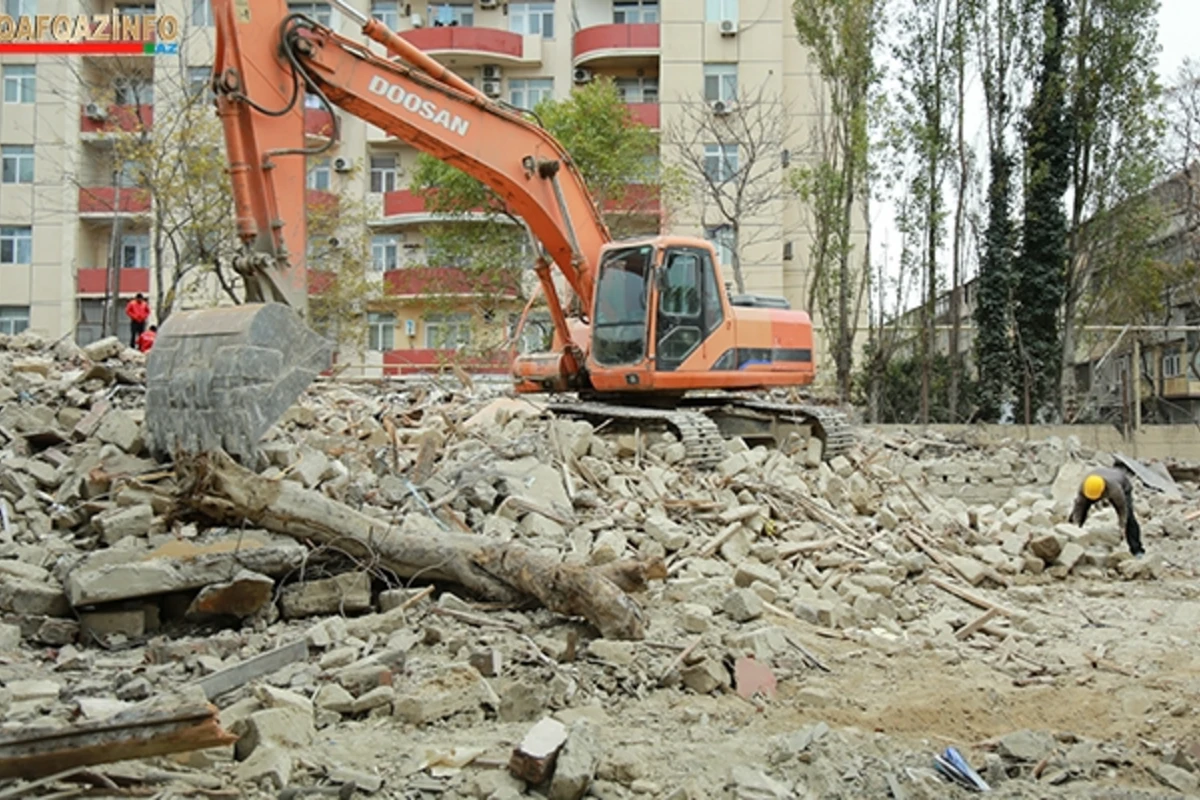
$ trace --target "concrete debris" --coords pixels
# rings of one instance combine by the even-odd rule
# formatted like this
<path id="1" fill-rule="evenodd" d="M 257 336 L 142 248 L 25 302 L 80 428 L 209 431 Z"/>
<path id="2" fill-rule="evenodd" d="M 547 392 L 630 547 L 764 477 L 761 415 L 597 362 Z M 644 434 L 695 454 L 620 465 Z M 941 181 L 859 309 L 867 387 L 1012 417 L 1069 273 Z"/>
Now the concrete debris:
<path id="1" fill-rule="evenodd" d="M 374 551 L 337 536 L 300 541 L 176 502 L 194 487 L 147 451 L 143 406 L 144 358 L 113 337 L 81 348 L 52 346 L 26 334 L 0 338 L 0 734 L 110 721 L 146 703 L 214 703 L 236 743 L 176 756 L 170 765 L 135 759 L 92 769 L 144 793 L 264 797 L 315 790 L 455 798 L 664 798 L 941 797 L 954 791 L 929 766 L 929 741 L 954 743 L 997 791 L 1011 797 L 1097 796 L 1126 791 L 1196 794 L 1200 753 L 1192 718 L 1200 700 L 1200 655 L 1187 646 L 1200 622 L 1196 587 L 1200 469 L 1132 460 L 1146 556 L 1132 559 L 1110 509 L 1099 506 L 1081 528 L 1065 519 L 1084 473 L 1119 456 L 1051 435 L 1030 442 L 973 429 L 954 433 L 857 427 L 855 446 L 826 463 L 809 442 L 778 449 L 732 438 L 725 459 L 711 472 L 687 466 L 685 444 L 672 433 L 564 419 L 483 379 L 316 383 L 264 438 L 256 471 L 263 481 L 368 517 L 377 532 L 421 543 L 469 533 L 600 575 L 629 595 L 628 613 L 647 634 L 636 641 L 601 635 L 586 619 L 516 602 L 492 602 L 426 573 L 398 574 Z M 486 580 L 512 564 L 466 559 L 446 572 Z M 746 736 L 747 712 L 773 734 Z M 660 566 L 637 574 L 621 569 L 631 558 Z M 17 794 L 34 796 L 42 787 L 18 784 Z"/>

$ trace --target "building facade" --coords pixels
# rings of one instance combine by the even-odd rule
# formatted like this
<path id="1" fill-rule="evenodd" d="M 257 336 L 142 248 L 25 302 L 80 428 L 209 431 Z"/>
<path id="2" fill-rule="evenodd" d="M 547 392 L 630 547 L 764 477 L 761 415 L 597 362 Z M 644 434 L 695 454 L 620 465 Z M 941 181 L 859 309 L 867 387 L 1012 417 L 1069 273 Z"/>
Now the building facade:
<path id="1" fill-rule="evenodd" d="M 662 134 L 661 159 L 695 165 L 691 191 L 669 210 L 657 206 L 646 212 L 645 231 L 705 236 L 715 243 L 727 274 L 737 246 L 746 292 L 787 297 L 793 308 L 805 308 L 810 287 L 806 211 L 788 185 L 788 168 L 811 156 L 809 145 L 821 86 L 795 34 L 789 0 L 540 0 L 535 2 L 354 0 L 354 7 L 375 17 L 491 96 L 525 109 L 546 97 L 559 98 L 600 75 L 612 77 L 635 118 Z M 30 329 L 55 338 L 73 333 L 81 343 L 104 333 L 106 288 L 115 281 L 121 307 L 135 291 L 154 295 L 152 197 L 137 188 L 133 169 L 113 157 L 112 137 L 170 113 L 170 94 L 206 87 L 215 36 L 208 0 L 163 0 L 157 4 L 70 0 L 4 0 L 4 12 L 12 16 L 99 13 L 174 15 L 181 25 L 179 53 L 143 56 L 116 76 L 105 56 L 0 55 L 3 86 L 0 120 L 3 179 L 0 183 L 0 334 Z M 353 357 L 370 372 L 434 366 L 469 339 L 483 322 L 468 311 L 428 310 L 421 303 L 423 287 L 454 266 L 431 264 L 422 229 L 437 218 L 408 187 L 417 151 L 349 114 L 337 110 L 341 139 L 309 168 L 309 190 L 361 197 L 370 217 L 370 262 L 365 266 L 391 301 L 368 313 L 363 349 Z M 737 220 L 740 241 L 703 186 L 745 167 L 754 158 L 759 201 Z M 704 132 L 710 118 L 756 113 L 745 101 L 753 97 L 768 110 L 785 114 L 774 139 L 752 142 Z M 287 5 L 352 38 L 362 38 L 354 22 L 325 2 L 292 2 Z M 177 308 L 223 302 L 220 290 L 201 281 L 178 299 Z M 305 126 L 313 142 L 330 135 L 329 112 L 308 101 Z M 690 128 L 697 134 L 667 145 L 665 133 Z M 824 338 L 818 332 L 818 359 L 830 364 Z M 459 281 L 455 290 L 467 302 L 474 288 Z"/>

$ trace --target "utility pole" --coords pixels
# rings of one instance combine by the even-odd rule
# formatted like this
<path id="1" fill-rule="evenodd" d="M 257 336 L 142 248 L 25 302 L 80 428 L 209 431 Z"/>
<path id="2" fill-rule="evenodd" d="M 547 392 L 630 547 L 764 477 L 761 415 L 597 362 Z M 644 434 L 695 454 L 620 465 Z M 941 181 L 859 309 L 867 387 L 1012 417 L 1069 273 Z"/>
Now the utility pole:
<path id="1" fill-rule="evenodd" d="M 106 277 L 105 303 L 102 336 L 116 335 L 118 330 L 118 320 L 120 265 L 120 223 L 121 191 L 120 180 L 121 168 L 115 164 L 112 172 L 113 198 L 113 219 Z"/>

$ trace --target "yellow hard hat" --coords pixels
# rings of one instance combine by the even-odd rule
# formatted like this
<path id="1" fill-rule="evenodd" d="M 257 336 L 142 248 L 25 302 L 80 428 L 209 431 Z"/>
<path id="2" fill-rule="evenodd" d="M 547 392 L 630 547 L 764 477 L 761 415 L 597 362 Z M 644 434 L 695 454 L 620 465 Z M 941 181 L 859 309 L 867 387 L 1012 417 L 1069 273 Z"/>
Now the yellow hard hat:
<path id="1" fill-rule="evenodd" d="M 1091 474 L 1085 480 L 1083 486 L 1083 493 L 1089 500 L 1096 501 L 1103 495 L 1106 487 L 1106 482 L 1100 475 Z"/>

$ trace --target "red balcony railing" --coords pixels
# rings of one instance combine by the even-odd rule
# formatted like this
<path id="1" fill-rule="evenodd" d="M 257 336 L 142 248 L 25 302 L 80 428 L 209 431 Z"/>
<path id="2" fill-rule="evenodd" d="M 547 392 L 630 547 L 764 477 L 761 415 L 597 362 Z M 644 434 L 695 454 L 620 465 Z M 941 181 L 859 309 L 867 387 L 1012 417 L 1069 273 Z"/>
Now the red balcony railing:
<path id="1" fill-rule="evenodd" d="M 516 59 L 523 59 L 523 37 L 519 34 L 491 28 L 461 27 L 446 27 L 421 28 L 401 32 L 399 35 L 422 50 L 431 54 L 439 52 L 471 52 L 486 53 Z"/>
<path id="2" fill-rule="evenodd" d="M 579 30 L 573 37 L 573 51 L 575 64 L 578 65 L 601 55 L 614 55 L 623 50 L 630 50 L 632 55 L 640 55 L 652 51 L 657 52 L 660 48 L 660 26 L 656 23 L 642 23 L 640 24 L 610 24 L 593 26 Z"/>
<path id="3" fill-rule="evenodd" d="M 652 129 L 656 129 L 660 128 L 660 107 L 658 103 L 627 103 L 633 120 Z"/>
<path id="4" fill-rule="evenodd" d="M 333 121 L 332 114 L 326 109 L 306 108 L 304 113 L 305 131 L 307 135 L 329 138 L 333 135 Z"/>
<path id="5" fill-rule="evenodd" d="M 119 295 L 132 295 L 138 293 L 149 294 L 150 270 L 143 268 L 120 268 L 119 273 Z M 106 293 L 107 275 L 108 270 L 104 268 L 82 268 L 77 271 L 77 293 L 82 294 L 102 294 Z"/>
<path id="6" fill-rule="evenodd" d="M 383 200 L 383 213 L 385 217 L 424 213 L 427 208 L 424 199 L 420 196 L 407 189 L 403 189 L 384 193 Z"/>
<path id="7" fill-rule="evenodd" d="M 329 191 L 308 188 L 306 191 L 306 205 L 308 209 L 323 212 L 330 212 L 335 211 L 339 203 L 339 198 L 337 194 Z"/>
<path id="8" fill-rule="evenodd" d="M 602 204 L 602 209 L 607 213 L 652 216 L 657 216 L 661 214 L 661 192 L 658 186 L 641 184 L 628 184 L 621 195 L 617 197 L 606 198 Z"/>
<path id="9" fill-rule="evenodd" d="M 105 108 L 105 119 L 96 119 L 86 114 L 86 106 L 81 108 L 80 125 L 80 133 L 134 132 L 153 127 L 154 105 L 110 105 Z"/>
<path id="10" fill-rule="evenodd" d="M 79 214 L 146 213 L 150 208 L 150 194 L 146 189 L 123 187 L 118 189 L 113 187 L 85 187 L 79 187 Z"/>
<path id="11" fill-rule="evenodd" d="M 408 349 L 406 350 L 391 350 L 383 353 L 384 375 L 394 375 L 434 371 L 449 364 L 456 364 L 466 370 L 473 372 L 495 374 L 504 374 L 510 371 L 509 357 L 504 353 L 496 353 L 485 356 L 464 357 L 453 349 Z"/>

